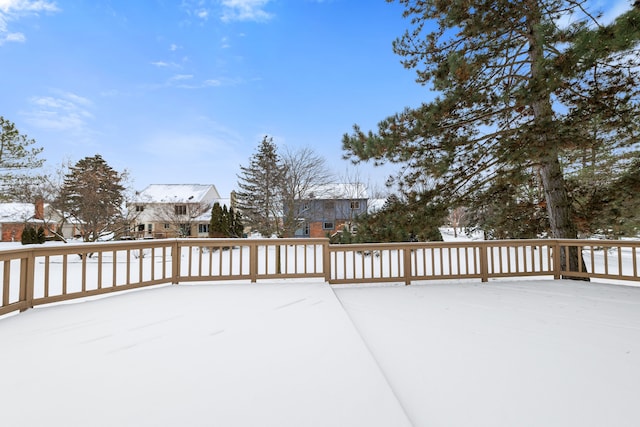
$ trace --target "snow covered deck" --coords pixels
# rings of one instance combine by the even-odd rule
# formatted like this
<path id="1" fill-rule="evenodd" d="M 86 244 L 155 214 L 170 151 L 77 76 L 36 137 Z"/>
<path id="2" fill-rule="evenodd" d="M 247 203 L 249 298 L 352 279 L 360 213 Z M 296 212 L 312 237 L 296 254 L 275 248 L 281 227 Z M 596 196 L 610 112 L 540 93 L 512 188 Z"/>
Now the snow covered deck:
<path id="1" fill-rule="evenodd" d="M 592 283 L 552 280 L 429 283 L 409 286 L 331 286 L 315 281 L 279 281 L 270 282 L 166 286 L 115 295 L 90 301 L 44 306 L 0 320 L 1 363 L 0 416 L 1 425 L 42 426 L 90 425 L 95 426 L 507 426 L 637 426 L 640 418 L 640 288 Z"/>

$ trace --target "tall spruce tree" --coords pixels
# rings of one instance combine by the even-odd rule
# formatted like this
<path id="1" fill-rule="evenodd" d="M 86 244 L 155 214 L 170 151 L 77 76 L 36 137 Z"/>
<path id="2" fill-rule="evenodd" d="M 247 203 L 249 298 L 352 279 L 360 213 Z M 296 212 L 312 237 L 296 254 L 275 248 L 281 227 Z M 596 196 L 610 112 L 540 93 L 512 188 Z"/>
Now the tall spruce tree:
<path id="1" fill-rule="evenodd" d="M 230 225 L 230 237 L 241 238 L 244 234 L 244 226 L 243 222 L 242 217 L 239 211 L 230 206 L 229 211 L 229 217 L 231 222 Z"/>
<path id="2" fill-rule="evenodd" d="M 225 218 L 223 218 L 223 211 L 221 206 L 219 202 L 215 202 L 212 207 L 210 224 L 209 231 L 209 236 L 215 238 L 228 237 L 225 231 Z"/>
<path id="3" fill-rule="evenodd" d="M 238 212 L 232 207 L 228 209 L 226 205 L 222 206 L 218 202 L 215 202 L 212 208 L 209 233 L 209 237 L 228 238 L 239 238 L 243 236 L 243 228 L 242 220 Z"/>
<path id="4" fill-rule="evenodd" d="M 13 123 L 0 115 L 0 199 L 7 198 L 19 198 L 21 188 L 28 185 L 37 178 L 30 174 L 33 170 L 41 167 L 44 161 L 38 157 L 43 148 L 34 147 L 35 141 L 20 133 Z"/>
<path id="5" fill-rule="evenodd" d="M 237 205 L 247 225 L 253 230 L 265 237 L 282 234 L 280 220 L 282 213 L 281 189 L 284 176 L 284 169 L 272 138 L 265 136 L 261 142 L 256 152 L 252 155 L 249 165 L 240 167 L 241 172 L 238 176 L 238 184 L 239 190 L 236 194 Z"/>
<path id="6" fill-rule="evenodd" d="M 608 26 L 599 26 L 591 14 L 585 13 L 584 0 L 484 0 L 478 1 L 398 0 L 405 8 L 404 16 L 410 18 L 412 28 L 393 43 L 394 52 L 402 56 L 405 67 L 417 70 L 417 81 L 424 85 L 431 83 L 440 94 L 435 100 L 413 109 L 409 108 L 380 122 L 376 133 L 365 133 L 356 125 L 352 134 L 343 136 L 343 147 L 354 160 L 388 161 L 406 163 L 400 182 L 410 187 L 424 178 L 436 180 L 440 200 L 444 203 L 464 203 L 465 198 L 486 190 L 492 181 L 517 169 L 532 169 L 540 178 L 552 236 L 558 238 L 576 238 L 577 234 L 561 160 L 564 151 L 577 142 L 590 141 L 585 123 L 598 123 L 593 118 L 605 119 L 601 123 L 614 138 L 623 135 L 626 141 L 637 140 L 637 105 L 634 101 L 638 86 L 635 70 L 638 54 L 629 54 L 640 36 L 639 11 L 634 8 Z M 576 250 L 567 259 L 562 253 L 562 264 L 576 271 L 581 260 Z M 570 15 L 572 24 L 561 26 L 562 18 Z"/>
<path id="7" fill-rule="evenodd" d="M 86 157 L 75 164 L 66 175 L 56 205 L 71 216 L 80 228 L 85 241 L 94 241 L 113 230 L 111 229 L 122 215 L 125 188 L 121 183 L 123 178 L 121 174 L 111 168 L 99 154 L 91 157 Z"/>

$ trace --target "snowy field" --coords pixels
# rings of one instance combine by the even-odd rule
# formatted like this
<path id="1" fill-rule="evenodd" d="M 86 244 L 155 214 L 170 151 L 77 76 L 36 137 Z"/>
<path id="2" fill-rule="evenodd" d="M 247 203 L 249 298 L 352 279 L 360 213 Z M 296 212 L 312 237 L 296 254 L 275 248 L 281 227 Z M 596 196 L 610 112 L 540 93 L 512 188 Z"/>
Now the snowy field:
<path id="1" fill-rule="evenodd" d="M 573 281 L 534 280 L 446 281 L 401 285 L 328 285 L 317 279 L 282 280 L 169 285 L 44 306 L 0 318 L 0 426 L 505 426 L 640 426 L 640 287 Z"/>
<path id="2" fill-rule="evenodd" d="M 40 307 L 0 320 L 0 341 L 2 345 L 2 384 L 0 388 L 0 421 L 7 426 L 397 426 L 637 426 L 640 418 L 640 288 L 583 282 L 538 280 L 532 281 L 449 282 L 401 286 L 332 286 L 316 281 L 295 281 L 167 286 L 121 294 L 95 300 Z"/>

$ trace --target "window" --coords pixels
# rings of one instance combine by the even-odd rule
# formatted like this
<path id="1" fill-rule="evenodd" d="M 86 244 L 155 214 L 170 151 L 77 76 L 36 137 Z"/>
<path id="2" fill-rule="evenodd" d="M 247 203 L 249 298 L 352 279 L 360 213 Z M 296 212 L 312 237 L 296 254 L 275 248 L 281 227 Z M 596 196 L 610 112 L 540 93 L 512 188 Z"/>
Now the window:
<path id="1" fill-rule="evenodd" d="M 309 210 L 310 206 L 309 208 L 309 204 L 308 202 L 304 202 L 302 205 L 302 211 L 305 211 Z"/>
<path id="2" fill-rule="evenodd" d="M 147 230 L 150 234 L 153 230 L 153 224 L 147 224 Z"/>
<path id="3" fill-rule="evenodd" d="M 201 233 L 208 233 L 209 231 L 209 224 L 199 224 L 198 227 L 198 232 Z"/>
<path id="4" fill-rule="evenodd" d="M 137 229 L 137 231 L 142 232 L 146 231 L 145 230 L 145 225 L 143 224 L 138 224 Z"/>
<path id="5" fill-rule="evenodd" d="M 144 210 L 144 205 L 136 205 L 136 212 L 143 212 Z"/>
<path id="6" fill-rule="evenodd" d="M 299 227 L 295 230 L 294 235 L 297 237 L 309 237 L 310 232 L 310 228 L 309 223 L 304 222 L 306 223 L 301 223 Z"/>
<path id="7" fill-rule="evenodd" d="M 187 211 L 187 209 L 186 205 L 175 205 L 175 214 L 178 215 L 186 215 Z"/>
<path id="8" fill-rule="evenodd" d="M 325 201 L 324 204 L 324 209 L 327 210 L 333 210 L 335 208 L 335 204 L 334 201 Z"/>
<path id="9" fill-rule="evenodd" d="M 334 223 L 332 222 L 323 222 L 323 229 L 326 230 L 333 230 L 334 228 Z"/>
<path id="10" fill-rule="evenodd" d="M 360 208 L 360 201 L 352 201 L 351 200 L 350 205 L 351 210 L 359 210 Z"/>
<path id="11" fill-rule="evenodd" d="M 167 230 L 171 228 L 171 224 L 167 223 L 164 224 L 164 229 Z"/>

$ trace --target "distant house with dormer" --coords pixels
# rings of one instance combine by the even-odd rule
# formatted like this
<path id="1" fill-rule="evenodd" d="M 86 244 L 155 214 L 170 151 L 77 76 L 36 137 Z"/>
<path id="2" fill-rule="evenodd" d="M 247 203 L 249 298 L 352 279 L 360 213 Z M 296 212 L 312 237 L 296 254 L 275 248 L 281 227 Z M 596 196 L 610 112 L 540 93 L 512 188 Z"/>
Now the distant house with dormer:
<path id="1" fill-rule="evenodd" d="M 221 200 L 218 192 L 215 186 L 211 184 L 152 184 L 140 192 L 136 193 L 135 198 L 127 204 L 130 221 L 131 237 L 138 238 L 208 237 L 209 225 L 206 219 L 214 203 Z"/>
<path id="2" fill-rule="evenodd" d="M 342 230 L 346 226 L 351 229 L 353 222 L 357 216 L 367 212 L 367 205 L 368 199 L 366 187 L 361 183 L 338 183 L 316 186 L 311 189 L 302 197 L 293 204 L 299 226 L 295 233 L 295 237 L 323 237 L 330 236 Z"/>

